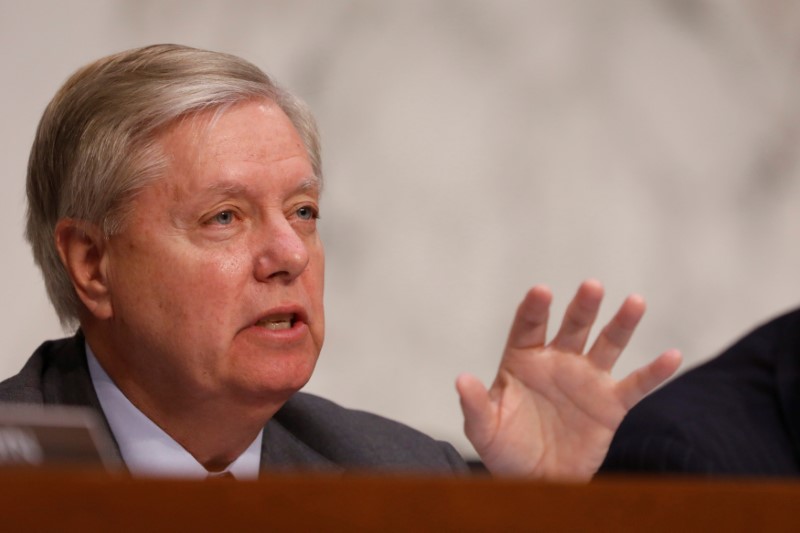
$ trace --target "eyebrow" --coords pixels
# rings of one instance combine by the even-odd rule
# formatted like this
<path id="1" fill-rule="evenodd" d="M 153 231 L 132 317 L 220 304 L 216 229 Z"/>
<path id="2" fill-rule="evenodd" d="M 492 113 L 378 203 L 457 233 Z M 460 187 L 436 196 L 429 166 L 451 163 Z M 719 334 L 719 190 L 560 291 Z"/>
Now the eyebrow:
<path id="1" fill-rule="evenodd" d="M 318 194 L 321 192 L 322 186 L 322 181 L 317 175 L 313 175 L 310 177 L 306 178 L 296 190 L 298 192 L 314 192 Z"/>
<path id="2" fill-rule="evenodd" d="M 234 196 L 238 196 L 245 195 L 251 187 L 247 185 L 234 181 L 225 181 L 218 183 L 214 183 L 205 189 L 205 193 Z M 322 187 L 322 180 L 314 174 L 312 176 L 305 179 L 292 191 L 292 194 L 310 192 L 320 194 Z"/>

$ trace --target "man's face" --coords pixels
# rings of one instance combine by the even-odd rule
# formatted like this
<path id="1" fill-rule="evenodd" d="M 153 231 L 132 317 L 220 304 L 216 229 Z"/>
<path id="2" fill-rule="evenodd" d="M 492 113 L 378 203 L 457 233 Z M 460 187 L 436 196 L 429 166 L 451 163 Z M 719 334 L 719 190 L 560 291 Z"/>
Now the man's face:
<path id="1" fill-rule="evenodd" d="M 324 255 L 316 225 L 320 187 L 299 134 L 279 107 L 270 101 L 256 101 L 236 105 L 212 121 L 212 112 L 175 124 L 162 136 L 162 146 L 170 162 L 164 176 L 142 190 L 132 201 L 133 208 L 123 231 L 109 239 L 106 269 L 113 313 L 109 323 L 113 348 L 107 369 L 126 393 L 186 398 L 251 400 L 284 399 L 306 383 L 314 368 L 324 338 L 323 287 Z"/>

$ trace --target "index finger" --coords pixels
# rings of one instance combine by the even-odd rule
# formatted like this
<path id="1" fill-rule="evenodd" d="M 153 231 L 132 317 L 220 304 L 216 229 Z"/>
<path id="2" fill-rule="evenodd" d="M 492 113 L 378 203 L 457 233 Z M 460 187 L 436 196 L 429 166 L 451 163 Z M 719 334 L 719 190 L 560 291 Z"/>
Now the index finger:
<path id="1" fill-rule="evenodd" d="M 549 316 L 549 309 L 552 299 L 552 294 L 549 288 L 543 285 L 537 285 L 529 290 L 517 309 L 508 339 L 507 346 L 514 349 L 524 349 L 545 346 L 547 324 Z"/>

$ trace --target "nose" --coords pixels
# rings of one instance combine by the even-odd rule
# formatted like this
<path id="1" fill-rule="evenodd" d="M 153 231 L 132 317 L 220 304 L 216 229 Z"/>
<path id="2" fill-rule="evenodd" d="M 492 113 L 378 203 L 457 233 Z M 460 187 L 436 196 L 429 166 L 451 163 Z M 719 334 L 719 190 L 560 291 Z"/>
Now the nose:
<path id="1" fill-rule="evenodd" d="M 309 261 L 309 254 L 306 244 L 302 238 L 285 218 L 281 218 L 266 225 L 263 236 L 259 236 L 259 243 L 255 246 L 258 251 L 256 255 L 254 272 L 257 279 L 261 281 L 277 280 L 290 281 L 299 276 L 305 269 Z"/>

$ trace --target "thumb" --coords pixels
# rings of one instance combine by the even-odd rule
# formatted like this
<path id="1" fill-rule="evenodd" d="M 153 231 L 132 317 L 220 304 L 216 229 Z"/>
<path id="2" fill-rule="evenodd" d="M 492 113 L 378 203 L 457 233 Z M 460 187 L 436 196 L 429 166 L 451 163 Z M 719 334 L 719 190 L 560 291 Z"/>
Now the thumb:
<path id="1" fill-rule="evenodd" d="M 479 454 L 486 448 L 491 441 L 494 430 L 495 415 L 493 406 L 486 388 L 476 377 L 470 374 L 464 373 L 459 376 L 456 381 L 456 388 L 460 397 L 460 403 L 464 419 L 464 430 L 465 434 Z"/>

